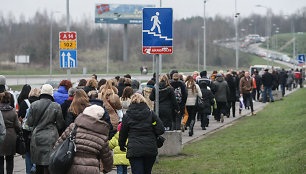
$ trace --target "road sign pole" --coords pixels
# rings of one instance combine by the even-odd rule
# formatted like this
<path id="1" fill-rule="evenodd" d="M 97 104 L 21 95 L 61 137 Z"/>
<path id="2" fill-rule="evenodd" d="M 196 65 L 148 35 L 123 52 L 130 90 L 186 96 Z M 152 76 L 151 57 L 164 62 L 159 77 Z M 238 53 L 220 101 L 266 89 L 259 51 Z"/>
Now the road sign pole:
<path id="1" fill-rule="evenodd" d="M 70 21 L 69 6 L 69 0 L 66 0 L 66 13 L 67 11 L 66 18 L 66 31 L 70 31 Z M 69 67 L 67 70 L 67 80 L 71 80 L 71 70 Z"/>
<path id="2" fill-rule="evenodd" d="M 161 59 L 161 55 L 157 56 L 159 55 L 154 55 L 156 64 L 156 78 L 155 93 L 155 111 L 158 117 L 159 117 L 159 72 L 160 74 L 159 69 L 159 65 L 158 56 L 160 60 Z"/>
<path id="3" fill-rule="evenodd" d="M 53 11 L 51 14 L 51 18 L 50 33 L 50 80 L 52 76 L 52 29 L 53 25 L 52 27 L 53 21 Z"/>
<path id="4" fill-rule="evenodd" d="M 206 70 L 206 23 L 205 18 L 206 20 L 205 12 L 205 8 L 207 0 L 204 0 L 204 9 L 203 24 L 203 70 Z"/>
<path id="5" fill-rule="evenodd" d="M 109 24 L 107 24 L 107 35 L 108 33 L 107 40 L 107 64 L 106 67 L 107 65 L 106 69 L 108 75 L 109 72 L 109 51 L 110 37 L 110 31 Z"/>
<path id="6" fill-rule="evenodd" d="M 152 62 L 153 62 L 152 67 L 152 73 L 153 75 L 155 71 L 156 73 L 155 68 L 155 58 L 153 53 Z"/>

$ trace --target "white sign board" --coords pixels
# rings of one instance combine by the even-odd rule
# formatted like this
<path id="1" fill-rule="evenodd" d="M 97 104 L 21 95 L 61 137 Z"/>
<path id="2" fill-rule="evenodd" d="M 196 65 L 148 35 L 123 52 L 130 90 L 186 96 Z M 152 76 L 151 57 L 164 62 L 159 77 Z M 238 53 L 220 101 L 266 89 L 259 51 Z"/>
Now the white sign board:
<path id="1" fill-rule="evenodd" d="M 29 55 L 16 55 L 15 58 L 15 63 L 29 63 L 29 59 L 30 61 L 29 57 L 30 59 Z"/>

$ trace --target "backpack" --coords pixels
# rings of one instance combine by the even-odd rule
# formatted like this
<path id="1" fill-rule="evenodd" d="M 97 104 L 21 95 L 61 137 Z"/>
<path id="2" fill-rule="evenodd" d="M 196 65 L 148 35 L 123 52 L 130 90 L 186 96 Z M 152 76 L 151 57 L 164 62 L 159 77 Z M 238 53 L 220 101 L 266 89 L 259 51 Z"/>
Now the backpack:
<path id="1" fill-rule="evenodd" d="M 4 141 L 6 134 L 6 129 L 5 125 L 1 111 L 0 112 L 0 143 L 1 145 Z"/>
<path id="2" fill-rule="evenodd" d="M 174 93 L 175 93 L 176 101 L 179 103 L 183 102 L 182 101 L 182 94 L 181 87 L 177 87 L 179 88 L 175 88 Z"/>

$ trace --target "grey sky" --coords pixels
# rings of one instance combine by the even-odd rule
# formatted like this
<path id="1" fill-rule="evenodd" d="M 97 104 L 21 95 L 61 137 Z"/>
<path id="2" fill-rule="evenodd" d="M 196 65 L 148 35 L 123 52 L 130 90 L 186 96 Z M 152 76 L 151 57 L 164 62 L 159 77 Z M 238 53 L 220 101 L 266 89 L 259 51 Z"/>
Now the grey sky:
<path id="1" fill-rule="evenodd" d="M 21 15 L 25 15 L 26 19 L 34 15 L 37 10 L 41 11 L 46 10 L 49 12 L 54 11 L 60 11 L 60 14 L 56 14 L 56 19 L 64 15 L 65 15 L 66 4 L 66 0 L 2 0 L 0 7 L 0 13 L 6 15 L 10 12 L 16 15 L 17 20 Z M 267 7 L 271 7 L 274 13 L 278 13 L 283 12 L 283 14 L 290 14 L 303 7 L 306 7 L 306 0 L 237 0 L 237 10 L 240 12 L 242 17 L 247 16 L 252 13 L 265 14 L 266 10 L 263 8 L 254 7 L 257 3 Z M 150 4 L 154 3 L 159 6 L 159 0 L 106 0 L 102 1 L 92 0 L 70 0 L 70 13 L 73 20 L 77 20 L 84 15 L 92 17 L 92 21 L 94 21 L 94 7 L 96 3 L 107 3 L 118 4 L 122 3 L 127 4 Z M 177 19 L 195 16 L 203 16 L 203 0 L 162 0 L 163 7 L 172 7 L 174 10 L 174 18 Z M 235 9 L 235 0 L 208 0 L 206 8 L 206 12 L 207 16 L 214 16 L 217 14 L 224 16 L 233 16 Z"/>

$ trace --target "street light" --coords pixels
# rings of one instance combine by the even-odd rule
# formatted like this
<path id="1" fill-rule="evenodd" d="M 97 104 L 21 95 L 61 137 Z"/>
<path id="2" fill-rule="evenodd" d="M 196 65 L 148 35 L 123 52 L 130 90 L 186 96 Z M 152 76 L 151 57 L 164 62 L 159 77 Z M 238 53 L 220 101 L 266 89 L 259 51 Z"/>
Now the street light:
<path id="1" fill-rule="evenodd" d="M 270 24 L 270 22 L 269 13 L 270 15 L 269 10 L 270 8 L 267 7 L 259 4 L 254 7 L 258 7 L 265 8 L 267 10 L 267 14 L 266 29 L 266 35 L 267 39 L 266 39 L 267 55 L 267 64 L 268 66 L 268 61 L 269 61 L 268 57 L 269 53 L 268 55 L 269 51 L 269 40 L 268 40 L 270 36 L 270 27 L 271 29 Z"/>
<path id="2" fill-rule="evenodd" d="M 51 23 L 50 26 L 50 80 L 52 77 L 52 43 L 53 45 L 52 40 L 53 25 L 53 15 L 56 13 L 61 13 L 58 11 L 53 11 L 51 12 L 50 23 Z"/>
<path id="3" fill-rule="evenodd" d="M 206 23 L 205 18 L 206 20 L 205 12 L 206 2 L 209 0 L 204 0 L 204 10 L 203 25 L 204 23 L 203 28 L 203 57 L 204 55 L 203 60 L 203 70 L 206 70 Z"/>
<path id="4" fill-rule="evenodd" d="M 235 0 L 235 22 L 234 20 L 235 24 L 235 37 L 236 53 L 236 70 L 238 70 L 239 64 L 239 54 L 238 47 L 239 49 L 238 42 L 238 18 L 240 14 L 240 13 L 237 12 L 237 0 Z"/>

